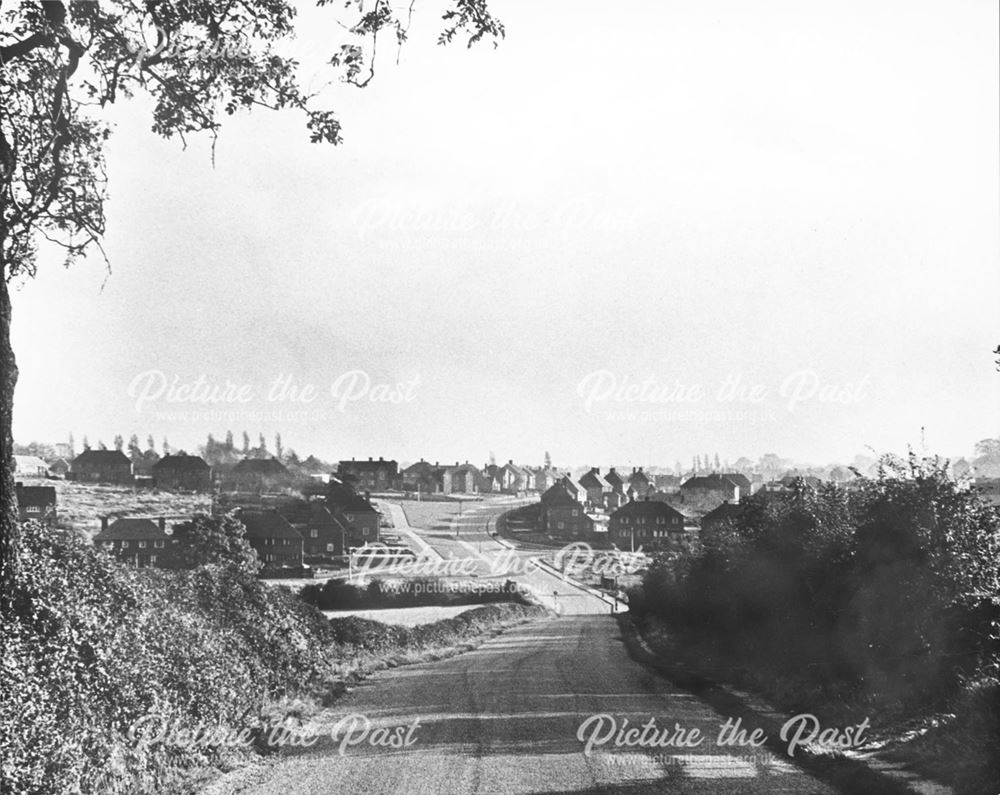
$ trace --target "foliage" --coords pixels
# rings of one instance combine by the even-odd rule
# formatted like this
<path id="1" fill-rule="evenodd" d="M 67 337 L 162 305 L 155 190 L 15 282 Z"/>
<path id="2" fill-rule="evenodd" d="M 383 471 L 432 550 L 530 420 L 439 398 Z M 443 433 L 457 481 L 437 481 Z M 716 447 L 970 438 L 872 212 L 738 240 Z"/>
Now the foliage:
<path id="1" fill-rule="evenodd" d="M 138 745 L 127 738 L 127 730 L 137 719 L 154 714 L 190 727 L 200 722 L 238 726 L 255 721 L 266 698 L 308 685 L 324 675 L 330 663 L 331 632 L 321 614 L 286 592 L 270 588 L 234 567 L 210 566 L 179 572 L 128 569 L 75 536 L 33 524 L 25 525 L 9 612 L 2 617 L 4 678 L 0 684 L 0 727 L 4 749 L 3 792 L 16 793 L 153 791 L 171 770 L 209 762 L 213 749 L 181 752 L 161 745 Z"/>
<path id="2" fill-rule="evenodd" d="M 852 491 L 828 483 L 814 490 L 799 481 L 789 494 L 756 494 L 737 518 L 713 533 L 703 533 L 702 549 L 693 556 L 663 555 L 654 563 L 632 603 L 634 612 L 657 615 L 696 641 L 708 641 L 733 658 L 780 676 L 802 676 L 831 691 L 847 688 L 859 697 L 907 710 L 955 694 L 965 679 L 996 667 L 1000 654 L 1000 516 L 973 492 L 962 488 L 947 476 L 947 462 L 910 456 L 906 461 L 884 456 L 872 477 L 861 477 Z"/>
<path id="3" fill-rule="evenodd" d="M 34 274 L 36 235 L 64 246 L 69 262 L 100 243 L 105 227 L 106 176 L 104 150 L 111 129 L 100 119 L 103 107 L 141 92 L 153 99 L 152 131 L 166 138 L 184 138 L 193 133 L 217 134 L 224 116 L 258 107 L 302 112 L 311 142 L 341 143 L 341 125 L 333 110 L 320 106 L 318 94 L 308 92 L 300 82 L 298 61 L 283 54 L 283 45 L 295 35 L 296 8 L 285 0 L 130 3 L 123 0 L 65 3 L 29 1 L 12 4 L 0 13 L 0 208 L 0 248 L 5 280 L 16 274 Z M 332 77 L 364 87 L 374 75 L 376 46 L 380 34 L 388 31 L 400 47 L 406 38 L 412 6 L 398 10 L 384 0 L 377 0 L 373 9 L 353 0 L 331 5 L 331 28 L 347 39 L 328 61 Z M 440 44 L 464 33 L 470 45 L 485 37 L 496 39 L 504 35 L 503 26 L 489 13 L 484 0 L 457 0 L 444 14 Z"/>
<path id="4" fill-rule="evenodd" d="M 192 521 L 174 527 L 178 540 L 178 559 L 182 567 L 193 568 L 203 565 L 229 565 L 250 576 L 258 572 L 260 563 L 255 552 L 247 541 L 243 524 L 232 514 L 226 514 L 220 517 L 201 515 L 195 516 Z"/>

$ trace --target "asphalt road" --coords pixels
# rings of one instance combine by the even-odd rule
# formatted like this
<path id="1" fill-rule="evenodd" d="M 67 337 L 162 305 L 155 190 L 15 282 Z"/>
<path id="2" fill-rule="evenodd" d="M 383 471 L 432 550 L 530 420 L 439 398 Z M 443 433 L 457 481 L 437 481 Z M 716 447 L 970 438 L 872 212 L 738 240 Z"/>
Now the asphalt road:
<path id="1" fill-rule="evenodd" d="M 535 621 L 499 635 L 476 649 L 447 660 L 404 667 L 375 676 L 344 697 L 305 734 L 319 739 L 310 749 L 283 749 L 282 756 L 230 791 L 276 795 L 346 793 L 593 793 L 601 792 L 744 793 L 784 792 L 823 793 L 836 791 L 766 749 L 731 749 L 715 744 L 719 726 L 726 720 L 694 695 L 680 690 L 633 661 L 627 654 L 614 619 L 606 616 L 567 616 Z M 630 728 L 654 719 L 657 729 L 699 729 L 705 738 L 700 746 L 645 748 L 595 744 L 588 757 L 577 734 L 583 722 L 601 713 L 621 727 L 627 718 Z M 380 727 L 410 745 L 399 748 L 373 746 L 370 741 Z M 340 723 L 350 715 L 363 715 L 369 723 Z M 596 733 L 599 739 L 611 724 L 607 722 Z"/>

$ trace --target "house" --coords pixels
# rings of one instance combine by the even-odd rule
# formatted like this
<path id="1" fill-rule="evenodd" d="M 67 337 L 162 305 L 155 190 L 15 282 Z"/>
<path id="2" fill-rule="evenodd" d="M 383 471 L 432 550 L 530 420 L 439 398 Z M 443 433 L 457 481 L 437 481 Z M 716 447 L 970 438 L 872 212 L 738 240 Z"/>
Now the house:
<path id="1" fill-rule="evenodd" d="M 361 546 L 379 541 L 380 533 L 380 514 L 366 498 L 355 493 L 349 486 L 339 483 L 331 483 L 328 488 L 326 499 L 326 508 L 346 526 L 348 533 L 347 544 L 348 548 Z"/>
<path id="2" fill-rule="evenodd" d="M 348 526 L 344 520 L 336 515 L 322 502 L 298 500 L 278 508 L 278 513 L 292 525 L 303 538 L 303 553 L 305 562 L 312 565 L 319 564 L 329 564 L 345 555 L 350 539 Z"/>
<path id="3" fill-rule="evenodd" d="M 403 490 L 425 494 L 439 493 L 442 489 L 441 477 L 443 470 L 437 463 L 433 465 L 421 458 L 420 461 L 407 467 L 400 472 L 401 485 Z"/>
<path id="4" fill-rule="evenodd" d="M 669 474 L 656 474 L 654 477 L 654 485 L 657 491 L 668 493 L 678 493 L 682 480 L 680 476 Z"/>
<path id="5" fill-rule="evenodd" d="M 279 490 L 291 485 L 292 477 L 285 466 L 273 457 L 266 458 L 250 458 L 239 461 L 226 476 L 224 483 L 225 490 L 258 492 Z"/>
<path id="6" fill-rule="evenodd" d="M 701 534 L 703 538 L 723 527 L 731 526 L 739 517 L 745 509 L 745 504 L 737 504 L 729 502 L 725 502 L 720 505 L 703 516 L 701 520 Z"/>
<path id="7" fill-rule="evenodd" d="M 578 499 L 578 493 L 575 489 L 571 489 L 570 483 L 568 478 L 563 478 L 554 484 L 540 496 L 540 502 L 543 508 L 550 503 L 554 503 L 562 501 L 562 496 L 567 495 L 579 505 L 584 505 L 586 498 L 586 491 L 581 489 L 580 493 L 583 495 L 583 499 Z"/>
<path id="8" fill-rule="evenodd" d="M 500 468 L 494 465 L 488 465 L 481 471 L 479 479 L 479 491 L 482 493 L 501 493 L 503 489 L 503 485 L 500 474 Z"/>
<path id="9" fill-rule="evenodd" d="M 626 491 L 625 482 L 621 477 L 614 467 L 611 467 L 608 472 L 604 477 L 605 479 L 611 487 L 614 493 L 624 496 Z"/>
<path id="10" fill-rule="evenodd" d="M 695 510 L 708 512 L 726 502 L 739 503 L 741 496 L 740 487 L 727 477 L 716 474 L 701 476 L 693 476 L 680 485 L 680 496 L 684 504 Z"/>
<path id="11" fill-rule="evenodd" d="M 470 494 L 479 492 L 479 483 L 480 473 L 478 469 L 467 462 L 463 465 L 456 462 L 455 466 L 446 468 L 443 473 L 442 480 L 442 491 L 446 494 Z"/>
<path id="12" fill-rule="evenodd" d="M 51 486 L 26 486 L 18 481 L 15 485 L 15 494 L 18 506 L 18 517 L 21 522 L 33 520 L 50 525 L 54 524 L 57 518 L 56 509 L 57 496 L 55 488 Z"/>
<path id="13" fill-rule="evenodd" d="M 37 478 L 46 478 L 49 474 L 49 465 L 39 457 L 27 455 L 14 455 L 15 467 L 14 477 Z"/>
<path id="14" fill-rule="evenodd" d="M 178 540 L 174 535 L 172 528 L 168 528 L 164 516 L 155 520 L 150 518 L 127 517 L 119 518 L 109 524 L 108 516 L 101 519 L 101 531 L 92 538 L 95 545 L 109 552 L 121 562 L 140 568 L 148 567 L 173 568 L 178 565 Z"/>
<path id="15" fill-rule="evenodd" d="M 750 479 L 744 474 L 737 472 L 723 472 L 721 476 L 726 478 L 740 488 L 740 500 L 745 499 L 753 494 L 756 489 Z"/>
<path id="16" fill-rule="evenodd" d="M 587 490 L 580 481 L 566 474 L 560 482 L 562 483 L 572 497 L 577 500 L 581 505 L 588 505 L 588 497 Z"/>
<path id="17" fill-rule="evenodd" d="M 53 461 L 49 466 L 49 472 L 51 476 L 65 479 L 70 470 L 70 463 L 64 458 L 60 457 Z"/>
<path id="18" fill-rule="evenodd" d="M 134 480 L 131 461 L 119 450 L 96 450 L 90 449 L 84 451 L 71 462 L 69 478 L 80 482 L 89 482 L 119 484 L 132 484 Z"/>
<path id="19" fill-rule="evenodd" d="M 634 468 L 628 478 L 628 484 L 627 493 L 634 499 L 642 500 L 652 492 L 655 491 L 655 487 L 648 475 L 644 472 L 642 467 Z"/>
<path id="20" fill-rule="evenodd" d="M 594 521 L 586 512 L 584 505 L 573 496 L 565 485 L 557 484 L 546 491 L 542 501 L 541 516 L 542 530 L 550 535 L 567 540 L 583 540 L 591 538 L 594 532 Z"/>
<path id="21" fill-rule="evenodd" d="M 383 491 L 399 488 L 399 478 L 398 465 L 395 460 L 386 460 L 381 457 L 376 461 L 370 458 L 366 461 L 353 459 L 340 461 L 338 467 L 338 473 L 342 479 L 351 483 L 360 490 L 377 491 Z"/>
<path id="22" fill-rule="evenodd" d="M 255 550 L 262 565 L 262 574 L 274 573 L 282 569 L 301 569 L 303 565 L 304 549 L 304 541 L 302 535 L 283 517 L 275 510 L 262 510 L 258 511 L 244 509 L 235 514 L 246 529 L 246 538 L 250 546 Z"/>
<path id="23" fill-rule="evenodd" d="M 169 454 L 157 461 L 152 467 L 152 474 L 157 488 L 170 490 L 209 491 L 212 484 L 211 469 L 208 465 L 200 456 L 188 455 L 182 451 L 176 454 Z"/>
<path id="24" fill-rule="evenodd" d="M 579 483 L 586 491 L 588 502 L 595 506 L 606 507 L 608 499 L 613 492 L 613 488 L 609 482 L 600 474 L 599 468 L 595 467 L 579 478 Z"/>
<path id="25" fill-rule="evenodd" d="M 528 470 L 515 464 L 510 460 L 500 468 L 500 475 L 502 490 L 506 493 L 516 494 L 527 490 L 530 478 Z"/>
<path id="26" fill-rule="evenodd" d="M 534 478 L 534 489 L 542 494 L 563 477 L 563 473 L 551 467 L 542 467 L 534 470 L 533 474 Z"/>
<path id="27" fill-rule="evenodd" d="M 648 500 L 640 500 L 627 503 L 612 513 L 609 522 L 609 541 L 623 549 L 633 551 L 640 547 L 651 548 L 669 546 L 684 538 L 686 531 L 686 516 L 665 502 Z"/>

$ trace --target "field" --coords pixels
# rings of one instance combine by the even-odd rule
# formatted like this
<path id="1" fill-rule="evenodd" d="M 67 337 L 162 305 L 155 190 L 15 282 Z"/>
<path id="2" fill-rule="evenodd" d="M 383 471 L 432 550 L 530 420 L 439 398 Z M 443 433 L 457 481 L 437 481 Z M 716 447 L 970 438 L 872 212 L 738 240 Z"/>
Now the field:
<path id="1" fill-rule="evenodd" d="M 431 623 L 452 617 L 476 608 L 481 605 L 468 604 L 462 605 L 389 609 L 322 611 L 327 618 L 337 618 L 356 617 L 392 625 L 411 627 Z"/>
<path id="2" fill-rule="evenodd" d="M 463 514 L 468 512 L 471 507 L 481 504 L 480 500 L 465 500 L 463 505 L 455 501 L 399 501 L 410 526 L 428 530 L 443 530 L 448 529 L 450 520 L 459 515 L 460 507 Z"/>
<path id="3" fill-rule="evenodd" d="M 151 489 L 136 489 L 131 487 L 96 484 L 89 484 L 60 480 L 23 479 L 25 485 L 55 486 L 57 494 L 58 525 L 80 529 L 92 535 L 100 531 L 100 518 L 106 515 L 114 517 L 129 515 L 183 517 L 196 513 L 209 513 L 211 505 L 211 494 L 176 493 Z"/>

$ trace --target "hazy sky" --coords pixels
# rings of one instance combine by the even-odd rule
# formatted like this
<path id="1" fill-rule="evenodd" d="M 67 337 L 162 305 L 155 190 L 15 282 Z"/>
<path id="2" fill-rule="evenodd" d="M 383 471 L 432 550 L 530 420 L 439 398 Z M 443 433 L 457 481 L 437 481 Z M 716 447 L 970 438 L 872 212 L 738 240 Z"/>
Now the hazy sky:
<path id="1" fill-rule="evenodd" d="M 213 170 L 204 142 L 163 142 L 149 133 L 149 108 L 139 101 L 114 109 L 106 248 L 114 268 L 108 279 L 96 256 L 66 272 L 51 255 L 14 295 L 14 344 L 22 371 L 15 406 L 15 441 L 147 436 L 192 449 L 210 432 L 281 433 L 287 447 L 328 458 L 366 456 L 483 463 L 488 453 L 539 464 L 546 449 L 557 464 L 688 463 L 694 454 L 757 457 L 766 452 L 821 463 L 921 444 L 922 425 L 929 451 L 968 456 L 975 441 L 1000 431 L 1000 380 L 990 352 L 1000 341 L 1000 165 L 998 161 L 998 5 L 994 2 L 607 2 L 494 0 L 509 35 L 499 48 L 436 47 L 437 5 L 421 2 L 398 67 L 388 49 L 369 88 L 334 87 L 328 97 L 345 127 L 343 147 L 310 145 L 300 116 L 265 111 L 235 118 L 223 129 Z M 327 12 L 309 9 L 303 14 L 305 60 L 332 52 L 338 37 Z M 268 391 L 282 376 L 316 391 L 304 404 Z M 230 401 L 199 403 L 198 377 Z M 746 388 L 719 395 L 725 382 Z"/>

